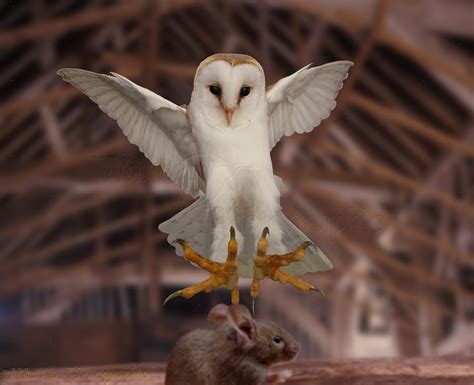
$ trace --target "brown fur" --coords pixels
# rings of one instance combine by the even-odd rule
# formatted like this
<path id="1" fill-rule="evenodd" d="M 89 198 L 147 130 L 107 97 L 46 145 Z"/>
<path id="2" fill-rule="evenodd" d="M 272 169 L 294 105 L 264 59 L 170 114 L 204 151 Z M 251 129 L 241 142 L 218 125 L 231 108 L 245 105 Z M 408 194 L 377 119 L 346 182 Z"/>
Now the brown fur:
<path id="1" fill-rule="evenodd" d="M 263 74 L 263 69 L 258 61 L 252 57 L 248 55 L 231 53 L 218 53 L 208 57 L 201 62 L 196 71 L 196 75 L 206 66 L 211 63 L 215 61 L 224 61 L 228 63 L 234 67 L 239 65 L 246 64 L 255 65 Z"/>
<path id="2" fill-rule="evenodd" d="M 234 326 L 228 321 L 222 321 L 216 330 L 196 330 L 187 334 L 180 339 L 171 354 L 167 365 L 165 385 L 255 385 L 266 385 L 269 378 L 268 369 L 273 363 L 288 361 L 293 359 L 299 346 L 292 337 L 283 329 L 275 325 L 263 323 L 254 323 L 255 329 L 255 343 L 249 348 L 242 348 L 238 342 L 238 333 Z M 281 336 L 287 345 L 281 351 L 273 345 L 272 340 L 275 335 Z"/>

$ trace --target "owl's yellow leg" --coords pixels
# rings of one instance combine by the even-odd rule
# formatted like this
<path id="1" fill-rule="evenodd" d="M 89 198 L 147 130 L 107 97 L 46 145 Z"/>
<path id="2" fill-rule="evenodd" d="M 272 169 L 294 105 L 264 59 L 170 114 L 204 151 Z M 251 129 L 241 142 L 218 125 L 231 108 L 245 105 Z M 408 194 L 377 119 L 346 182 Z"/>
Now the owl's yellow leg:
<path id="1" fill-rule="evenodd" d="M 215 288 L 213 278 L 209 278 L 204 281 L 200 283 L 174 292 L 166 298 L 162 305 L 164 305 L 170 300 L 177 297 L 182 297 L 187 299 L 201 292 L 209 292 Z"/>
<path id="2" fill-rule="evenodd" d="M 251 290 L 251 295 L 253 303 L 259 294 L 260 281 L 267 277 L 275 281 L 285 284 L 289 284 L 303 292 L 307 292 L 311 290 L 316 291 L 325 296 L 323 291 L 315 286 L 301 279 L 295 277 L 281 270 L 281 266 L 286 266 L 294 262 L 303 260 L 306 248 L 314 244 L 310 242 L 304 242 L 294 250 L 288 253 L 279 255 L 278 254 L 272 255 L 267 254 L 268 243 L 267 236 L 269 232 L 268 228 L 265 228 L 257 244 L 257 251 L 254 260 L 254 275 Z"/>
<path id="3" fill-rule="evenodd" d="M 230 228 L 230 239 L 228 243 L 228 253 L 226 262 L 222 263 L 211 261 L 195 252 L 187 242 L 181 239 L 175 241 L 183 246 L 184 257 L 189 261 L 196 264 L 201 268 L 209 272 L 211 277 L 200 283 L 175 292 L 166 298 L 163 305 L 173 298 L 180 297 L 189 298 L 201 292 L 209 292 L 218 287 L 225 287 L 231 290 L 231 300 L 232 304 L 239 304 L 238 274 L 237 270 L 238 266 L 237 260 L 238 244 L 235 238 L 235 231 L 233 227 Z"/>

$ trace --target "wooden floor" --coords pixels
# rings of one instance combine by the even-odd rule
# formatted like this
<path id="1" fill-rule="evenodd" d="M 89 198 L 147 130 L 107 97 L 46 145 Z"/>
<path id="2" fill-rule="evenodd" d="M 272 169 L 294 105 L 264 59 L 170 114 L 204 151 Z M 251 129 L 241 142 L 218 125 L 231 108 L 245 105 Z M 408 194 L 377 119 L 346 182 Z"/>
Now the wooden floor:
<path id="1" fill-rule="evenodd" d="M 474 385 L 474 358 L 450 357 L 448 358 L 422 358 L 395 360 L 382 359 L 377 360 L 327 361 L 295 362 L 284 367 L 294 370 L 294 376 L 287 383 L 291 385 L 366 385 L 374 384 L 382 385 L 454 385 Z M 131 364 L 118 366 L 78 368 L 23 370 L 9 370 L 1 373 L 0 383 L 5 385 L 82 384 L 107 384 L 160 385 L 164 384 L 164 364 Z"/>

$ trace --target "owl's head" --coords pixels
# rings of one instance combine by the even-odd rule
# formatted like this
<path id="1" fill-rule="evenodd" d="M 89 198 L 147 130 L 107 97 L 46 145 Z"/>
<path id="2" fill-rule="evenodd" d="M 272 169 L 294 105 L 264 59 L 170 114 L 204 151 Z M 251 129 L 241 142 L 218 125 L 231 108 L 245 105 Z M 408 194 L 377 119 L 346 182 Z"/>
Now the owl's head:
<path id="1" fill-rule="evenodd" d="M 200 63 L 195 75 L 192 102 L 199 106 L 206 119 L 216 126 L 223 127 L 238 127 L 252 120 L 262 109 L 262 103 L 265 103 L 265 79 L 262 67 L 255 59 L 250 56 L 238 54 L 225 54 L 212 55 Z"/>

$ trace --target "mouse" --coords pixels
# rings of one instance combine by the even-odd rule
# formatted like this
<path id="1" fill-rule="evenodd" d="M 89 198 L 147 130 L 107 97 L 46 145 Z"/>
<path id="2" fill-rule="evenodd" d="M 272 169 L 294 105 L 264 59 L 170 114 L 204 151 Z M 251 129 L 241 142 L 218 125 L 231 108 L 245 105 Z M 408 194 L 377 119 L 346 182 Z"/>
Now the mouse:
<path id="1" fill-rule="evenodd" d="M 214 329 L 200 329 L 192 331 L 180 338 L 171 353 L 167 364 L 165 385 L 271 385 L 284 383 L 293 374 L 289 369 L 269 374 L 269 368 L 274 364 L 293 360 L 299 352 L 300 347 L 297 341 L 284 329 L 272 323 L 259 322 L 253 318 L 250 312 L 244 305 L 238 304 L 228 306 L 224 304 L 218 304 L 209 311 L 208 320 L 216 325 Z"/>

